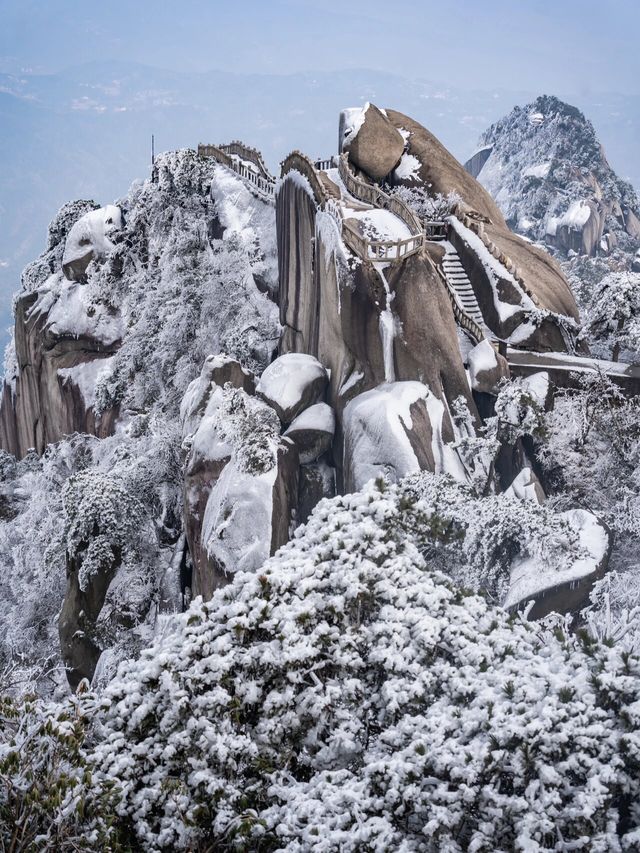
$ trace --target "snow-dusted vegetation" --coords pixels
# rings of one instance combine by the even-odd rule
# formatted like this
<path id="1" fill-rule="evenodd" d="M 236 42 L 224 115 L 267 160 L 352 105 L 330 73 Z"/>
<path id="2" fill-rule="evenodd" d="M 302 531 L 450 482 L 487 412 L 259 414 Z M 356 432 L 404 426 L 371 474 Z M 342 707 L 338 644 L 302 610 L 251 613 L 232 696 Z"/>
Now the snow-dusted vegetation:
<path id="1" fill-rule="evenodd" d="M 345 151 L 340 169 L 293 154 L 272 199 L 238 176 L 234 163 L 259 170 L 257 153 L 173 152 L 156 158 L 152 175 L 112 206 L 82 200 L 65 205 L 50 225 L 46 251 L 24 271 L 0 414 L 0 684 L 0 849 L 10 851 L 209 851 L 257 853 L 428 853 L 640 850 L 640 408 L 631 361 L 640 362 L 638 273 L 595 257 L 585 265 L 566 258 L 587 313 L 580 328 L 573 294 L 559 267 L 500 223 L 497 206 L 439 143 L 406 117 L 369 106 L 344 113 Z M 519 229 L 543 239 L 521 220 L 532 203 L 538 230 L 557 214 L 557 228 L 585 227 L 593 211 L 572 196 L 562 212 L 547 183 L 564 180 L 558 156 L 543 156 L 554 128 L 582 121 L 545 99 L 487 135 L 488 185 L 500 151 L 518 160 L 519 175 L 506 189 L 538 188 L 521 200 L 496 198 Z M 345 240 L 340 206 L 349 203 L 365 235 L 406 236 L 422 222 L 439 223 L 406 254 L 371 261 Z M 504 145 L 504 134 L 525 127 L 540 163 Z M 392 197 L 377 190 L 370 174 L 390 175 L 395 162 Z M 612 363 L 571 354 L 589 342 Z M 610 184 L 621 206 L 631 201 L 623 185 Z"/>

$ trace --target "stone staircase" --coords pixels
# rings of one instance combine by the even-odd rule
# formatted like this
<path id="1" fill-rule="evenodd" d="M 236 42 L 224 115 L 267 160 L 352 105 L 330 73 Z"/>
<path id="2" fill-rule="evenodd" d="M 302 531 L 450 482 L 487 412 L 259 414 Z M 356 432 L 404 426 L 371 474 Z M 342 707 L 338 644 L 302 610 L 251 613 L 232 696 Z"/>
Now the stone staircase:
<path id="1" fill-rule="evenodd" d="M 484 320 L 470 281 L 462 265 L 458 254 L 452 244 L 447 241 L 445 245 L 445 255 L 442 262 L 442 267 L 448 286 L 456 298 L 464 313 L 476 323 L 482 330 L 486 330 Z"/>

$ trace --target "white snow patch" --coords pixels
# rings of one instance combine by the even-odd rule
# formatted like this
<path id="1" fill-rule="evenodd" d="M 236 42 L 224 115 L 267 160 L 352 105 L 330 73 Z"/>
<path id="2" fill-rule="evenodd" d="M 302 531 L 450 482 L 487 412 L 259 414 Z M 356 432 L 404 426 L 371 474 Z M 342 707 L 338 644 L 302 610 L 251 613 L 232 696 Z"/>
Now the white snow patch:
<path id="1" fill-rule="evenodd" d="M 538 494 L 534 480 L 532 470 L 528 467 L 524 467 L 515 478 L 510 486 L 505 492 L 506 496 L 514 497 L 524 501 L 533 501 L 539 504 Z"/>
<path id="2" fill-rule="evenodd" d="M 275 232 L 275 210 L 271 204 L 257 198 L 248 188 L 245 182 L 232 170 L 221 165 L 215 165 L 210 191 L 210 195 L 215 204 L 216 213 L 221 226 L 230 233 L 239 235 L 244 246 L 253 251 L 256 244 L 260 243 L 265 257 L 277 259 L 277 252 Z M 268 270 L 269 279 L 277 282 L 277 268 L 274 259 L 273 268 Z"/>
<path id="3" fill-rule="evenodd" d="M 78 219 L 71 228 L 66 239 L 63 257 L 63 265 L 83 257 L 92 250 L 95 257 L 104 255 L 113 249 L 114 245 L 108 236 L 121 229 L 122 225 L 122 216 L 120 208 L 114 205 L 108 205 L 85 214 Z"/>
<path id="4" fill-rule="evenodd" d="M 101 376 L 110 372 L 113 360 L 113 356 L 105 358 L 93 359 L 68 368 L 59 368 L 57 372 L 65 384 L 70 381 L 79 388 L 87 411 L 95 405 L 95 390 L 98 380 Z"/>
<path id="5" fill-rule="evenodd" d="M 209 556 L 229 575 L 241 571 L 256 571 L 269 556 L 271 540 L 272 493 L 277 474 L 277 466 L 259 475 L 252 475 L 240 470 L 233 458 L 224 468 L 209 496 L 204 515 L 201 536 L 201 541 Z"/>
<path id="6" fill-rule="evenodd" d="M 568 568 L 559 570 L 551 566 L 540 564 L 539 560 L 526 555 L 512 564 L 510 589 L 502 606 L 510 607 L 521 601 L 525 600 L 548 588 L 585 577 L 595 572 L 607 552 L 608 546 L 608 537 L 604 528 L 593 514 L 583 509 L 572 509 L 561 514 L 578 533 L 581 553 L 578 557 Z"/>
<path id="7" fill-rule="evenodd" d="M 385 384 L 356 396 L 346 405 L 343 416 L 344 440 L 345 480 L 353 491 L 358 491 L 370 480 L 382 476 L 394 482 L 411 473 L 419 472 L 420 466 L 406 431 L 413 427 L 410 410 L 411 405 L 422 399 L 426 400 L 431 392 L 427 386 L 417 381 L 404 381 Z"/>
<path id="8" fill-rule="evenodd" d="M 563 216 L 557 220 L 556 227 L 567 226 L 570 230 L 581 231 L 591 217 L 592 211 L 588 203 L 584 200 L 578 200 L 573 202 Z"/>
<path id="9" fill-rule="evenodd" d="M 354 370 L 341 386 L 338 393 L 339 396 L 343 396 L 345 394 L 359 382 L 364 378 L 364 373 L 359 371 Z"/>
<path id="10" fill-rule="evenodd" d="M 400 381 L 384 384 L 357 396 L 346 405 L 343 417 L 344 439 L 345 481 L 350 489 L 358 491 L 370 480 L 382 476 L 394 483 L 408 474 L 420 471 L 420 466 L 407 434 L 413 427 L 410 407 L 421 399 L 425 401 L 432 427 L 432 447 L 437 473 L 448 473 L 466 483 L 466 475 L 455 450 L 443 442 L 441 428 L 445 405 L 423 383 L 415 381 Z"/>
<path id="11" fill-rule="evenodd" d="M 523 170 L 521 174 L 523 178 L 530 177 L 543 179 L 548 176 L 551 166 L 551 162 L 549 161 L 529 167 Z"/>
<path id="12" fill-rule="evenodd" d="M 310 183 L 307 177 L 295 169 L 292 169 L 276 182 L 276 196 L 284 182 L 289 181 L 294 183 L 298 187 L 308 194 L 313 200 L 315 205 L 315 196 Z"/>
<path id="13" fill-rule="evenodd" d="M 464 467 L 455 449 L 444 441 L 442 435 L 442 424 L 445 407 L 442 401 L 431 392 L 426 399 L 426 405 L 432 429 L 432 451 L 434 458 L 436 474 L 447 474 L 462 483 L 468 482 L 468 477 Z"/>
<path id="14" fill-rule="evenodd" d="M 83 336 L 89 337 L 107 346 L 111 346 L 123 337 L 124 328 L 121 316 L 111 314 L 104 306 L 91 302 L 91 289 L 77 282 L 69 282 L 65 279 L 61 279 L 62 283 L 57 299 L 49 311 L 47 318 L 47 325 L 51 333 L 58 337 L 69 336 L 75 338 Z M 34 308 L 41 312 L 51 304 L 52 299 L 44 294 L 42 303 L 40 299 Z"/>
<path id="15" fill-rule="evenodd" d="M 545 407 L 550 381 L 548 372 L 544 371 L 540 371 L 522 379 L 522 386 L 527 389 L 536 402 L 543 408 Z"/>
<path id="16" fill-rule="evenodd" d="M 497 357 L 494 349 L 490 342 L 485 339 L 479 343 L 468 352 L 468 362 L 471 387 L 476 390 L 479 386 L 478 377 L 480 373 L 487 373 L 498 367 Z"/>
<path id="17" fill-rule="evenodd" d="M 368 239 L 377 240 L 403 240 L 411 237 L 411 233 L 407 225 L 398 217 L 389 210 L 378 208 L 362 210 L 350 210 L 345 214 L 348 218 L 360 220 L 363 232 Z"/>
<path id="18" fill-rule="evenodd" d="M 395 378 L 394 355 L 394 341 L 396 334 L 396 322 L 393 312 L 388 308 L 380 313 L 379 319 L 379 323 L 383 354 L 385 378 L 385 382 L 394 382 Z"/>
<path id="19" fill-rule="evenodd" d="M 367 101 L 363 107 L 346 108 L 342 111 L 341 115 L 343 131 L 343 136 L 341 142 L 341 150 L 344 150 L 345 145 L 350 144 L 357 135 L 365 120 L 366 112 L 370 105 Z"/>
<path id="20" fill-rule="evenodd" d="M 408 153 L 404 153 L 399 164 L 395 170 L 394 174 L 396 178 L 404 180 L 418 180 L 419 176 L 419 171 L 422 165 L 419 159 L 414 155 Z"/>
<path id="21" fill-rule="evenodd" d="M 321 402 L 309 407 L 299 414 L 294 420 L 284 434 L 289 435 L 303 430 L 325 432 L 333 435 L 335 431 L 335 416 L 332 408 L 327 403 Z"/>

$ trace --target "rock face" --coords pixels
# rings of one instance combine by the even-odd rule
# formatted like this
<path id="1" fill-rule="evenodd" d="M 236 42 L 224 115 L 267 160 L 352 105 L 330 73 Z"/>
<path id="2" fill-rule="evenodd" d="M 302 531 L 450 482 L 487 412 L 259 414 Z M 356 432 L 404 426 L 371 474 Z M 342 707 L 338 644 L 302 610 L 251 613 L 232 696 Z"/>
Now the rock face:
<path id="1" fill-rule="evenodd" d="M 431 194 L 458 195 L 463 199 L 459 212 L 460 227 L 451 232 L 450 238 L 459 254 L 461 262 L 471 281 L 477 298 L 486 320 L 498 337 L 507 338 L 523 320 L 524 314 L 532 309 L 542 309 L 578 321 L 579 313 L 572 292 L 559 266 L 548 254 L 527 242 L 510 230 L 497 204 L 483 186 L 475 180 L 431 133 L 409 117 L 391 110 L 386 110 L 389 120 L 407 135 L 407 153 L 415 158 L 419 165 L 416 175 L 409 181 L 400 178 L 396 181 L 413 187 L 418 183 L 428 187 Z M 532 328 L 526 338 L 528 349 L 564 349 L 566 345 L 561 332 L 547 323 L 545 327 Z M 499 316 L 497 301 L 510 302 L 516 307 L 505 316 Z"/>
<path id="2" fill-rule="evenodd" d="M 343 489 L 342 473 L 343 435 L 342 411 L 350 399 L 389 380 L 412 380 L 424 383 L 445 405 L 441 428 L 446 441 L 454 437 L 447 405 L 460 396 L 465 398 L 471 411 L 476 411 L 467 381 L 457 342 L 457 330 L 447 292 L 428 254 L 417 254 L 384 269 L 384 279 L 373 265 L 363 263 L 353 257 L 342 243 L 334 221 L 325 213 L 318 211 L 312 198 L 299 180 L 284 179 L 277 200 L 278 241 L 283 250 L 280 254 L 281 322 L 285 329 L 280 346 L 282 352 L 299 352 L 314 355 L 331 375 L 326 399 L 336 413 L 337 421 L 333 453 L 338 475 L 338 490 Z M 386 307 L 386 286 L 394 295 L 392 304 L 395 320 L 388 338 L 381 330 L 381 317 Z"/>
<path id="3" fill-rule="evenodd" d="M 472 388 L 480 393 L 493 394 L 497 393 L 497 388 L 501 380 L 508 379 L 510 375 L 509 366 L 505 358 L 494 350 L 489 341 L 485 340 L 476 345 L 469 353 L 468 357 L 469 371 L 469 376 Z"/>
<path id="4" fill-rule="evenodd" d="M 348 152 L 350 160 L 356 168 L 362 170 L 374 181 L 379 181 L 386 177 L 398 163 L 403 153 L 404 143 L 402 136 L 389 120 L 384 112 L 372 104 L 368 104 L 361 110 L 356 108 L 342 112 L 340 119 L 340 137 L 342 141 L 342 149 Z"/>
<path id="5" fill-rule="evenodd" d="M 222 355 L 206 359 L 200 377 L 189 386 L 181 407 L 184 433 L 190 445 L 186 466 L 184 492 L 186 537 L 193 564 L 192 593 L 209 599 L 217 587 L 223 586 L 236 571 L 254 571 L 289 538 L 290 527 L 298 502 L 299 457 L 295 443 L 286 437 L 280 438 L 280 424 L 274 410 L 266 403 L 252 396 L 255 379 L 237 362 Z"/>
<path id="6" fill-rule="evenodd" d="M 585 255 L 608 254 L 617 243 L 630 252 L 640 239 L 638 224 L 640 202 L 631 185 L 618 177 L 610 167 L 592 125 L 579 110 L 553 97 L 544 96 L 523 107 L 517 107 L 507 116 L 490 127 L 480 139 L 481 150 L 467 163 L 467 167 L 495 198 L 510 226 L 524 235 L 557 248 L 562 255 L 570 251 Z"/>
<path id="7" fill-rule="evenodd" d="M 318 403 L 311 406 L 296 417 L 285 433 L 285 436 L 291 439 L 297 447 L 301 464 L 306 464 L 314 462 L 330 449 L 335 431 L 335 417 L 332 408 L 325 403 Z"/>
<path id="8" fill-rule="evenodd" d="M 404 381 L 385 384 L 356 396 L 345 407 L 343 419 L 344 441 L 344 489 L 348 492 L 360 490 L 369 480 L 382 477 L 394 483 L 406 475 L 427 469 L 437 473 L 448 472 L 465 481 L 464 470 L 454 450 L 443 441 L 442 426 L 445 405 L 434 396 L 426 385 L 415 381 Z"/>
<path id="9" fill-rule="evenodd" d="M 0 445 L 21 459 L 31 447 L 41 454 L 47 444 L 74 432 L 85 432 L 102 437 L 112 433 L 117 414 L 113 408 L 96 415 L 92 393 L 97 376 L 120 345 L 120 331 L 116 324 L 112 324 L 111 334 L 94 334 L 88 323 L 80 335 L 74 336 L 56 323 L 56 303 L 48 308 L 35 292 L 20 296 L 16 303 L 15 340 L 16 374 L 9 382 L 5 381 L 0 412 Z"/>
<path id="10" fill-rule="evenodd" d="M 67 678 L 72 689 L 76 688 L 83 678 L 91 681 L 102 650 L 93 638 L 94 628 L 104 604 L 108 589 L 116 570 L 116 565 L 96 575 L 85 590 L 81 589 L 79 581 L 79 566 L 73 561 L 68 561 L 67 570 L 67 590 L 58 621 L 58 627 L 62 658 L 65 664 Z"/>
<path id="11" fill-rule="evenodd" d="M 8 360 L 0 408 L 0 446 L 20 458 L 33 448 L 40 454 L 48 444 L 74 432 L 85 432 L 102 437 L 112 433 L 118 413 L 112 406 L 97 414 L 94 397 L 95 382 L 110 358 L 120 347 L 123 331 L 119 317 L 106 306 L 94 307 L 80 284 L 68 281 L 61 272 L 64 253 L 77 224 L 89 221 L 113 234 L 121 224 L 119 207 L 97 209 L 95 202 L 80 200 L 64 205 L 49 226 L 46 251 L 25 269 L 22 278 L 23 289 L 15 304 L 14 356 Z M 105 250 L 107 237 L 102 237 L 101 251 Z M 105 219 L 112 219 L 112 224 L 105 224 Z M 83 227 L 76 235 L 85 233 Z"/>

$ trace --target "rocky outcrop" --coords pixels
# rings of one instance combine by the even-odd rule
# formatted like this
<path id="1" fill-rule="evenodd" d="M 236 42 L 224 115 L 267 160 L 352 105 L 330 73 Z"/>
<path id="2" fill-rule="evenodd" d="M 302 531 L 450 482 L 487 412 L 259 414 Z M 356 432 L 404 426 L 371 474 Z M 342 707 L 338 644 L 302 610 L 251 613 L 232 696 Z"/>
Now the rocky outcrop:
<path id="1" fill-rule="evenodd" d="M 475 346 L 468 354 L 469 376 L 472 389 L 477 392 L 487 394 L 496 394 L 500 383 L 504 379 L 508 379 L 510 375 L 509 366 L 505 358 L 495 351 L 489 341 L 485 340 Z"/>
<path id="2" fill-rule="evenodd" d="M 475 294 L 488 324 L 500 338 L 507 338 L 523 320 L 526 311 L 542 309 L 576 321 L 579 317 L 577 306 L 570 288 L 560 268 L 549 255 L 512 232 L 493 198 L 464 168 L 430 132 L 407 116 L 392 110 L 386 110 L 389 120 L 407 135 L 407 153 L 415 158 L 419 165 L 416 175 L 408 182 L 400 178 L 397 182 L 413 186 L 421 184 L 429 189 L 429 194 L 456 195 L 463 199 L 458 211 L 462 228 L 451 232 L 451 239 L 460 257 L 461 262 L 472 283 Z M 529 348 L 551 349 L 557 346 L 561 351 L 566 347 L 561 332 L 547 329 L 542 332 L 533 330 L 526 340 Z M 497 312 L 496 301 L 509 302 L 522 308 L 520 312 L 513 311 L 511 320 L 505 324 Z M 477 233 L 466 234 L 470 229 L 464 225 L 471 220 Z M 487 274 L 491 266 L 495 267 L 493 277 Z"/>
<path id="3" fill-rule="evenodd" d="M 121 229 L 123 222 L 121 209 L 113 204 L 102 208 L 88 212 L 75 222 L 67 235 L 62 262 L 62 269 L 66 278 L 72 281 L 84 281 L 86 277 L 86 270 L 91 261 L 105 256 L 115 247 L 110 237 Z"/>
<path id="4" fill-rule="evenodd" d="M 213 356 L 206 360 L 200 376 L 188 388 L 181 409 L 185 438 L 190 448 L 185 469 L 184 500 L 185 533 L 193 565 L 191 593 L 209 599 L 216 589 L 226 584 L 236 571 L 255 571 L 265 559 L 288 540 L 298 504 L 299 455 L 295 442 L 288 437 L 280 437 L 281 426 L 274 409 L 252 394 L 256 381 L 238 362 L 225 356 Z"/>
<path id="5" fill-rule="evenodd" d="M 311 355 L 302 353 L 287 353 L 276 359 L 264 371 L 256 387 L 256 394 L 274 409 L 283 424 L 290 424 L 306 409 L 322 399 L 328 382 L 327 372 L 321 363 Z"/>
<path id="6" fill-rule="evenodd" d="M 301 464 L 313 463 L 331 448 L 335 431 L 335 418 L 333 410 L 328 404 L 320 402 L 311 406 L 301 413 L 290 425 L 284 434 L 296 444 Z"/>
<path id="7" fill-rule="evenodd" d="M 399 162 L 404 150 L 404 141 L 402 136 L 389 120 L 384 112 L 372 104 L 366 104 L 362 109 L 354 108 L 342 112 L 340 118 L 340 137 L 342 141 L 342 150 L 347 151 L 351 162 L 356 168 L 362 171 L 374 181 L 380 181 L 388 175 Z"/>
<path id="8" fill-rule="evenodd" d="M 87 326 L 79 336 L 73 336 L 55 324 L 57 301 L 45 300 L 36 292 L 21 295 L 15 303 L 15 373 L 4 385 L 0 416 L 0 445 L 21 459 L 32 447 L 40 455 L 47 444 L 75 432 L 84 432 L 102 437 L 112 433 L 118 410 L 112 409 L 96 414 L 93 393 L 96 377 L 120 345 L 119 329 L 113 326 L 111 335 L 94 336 Z"/>

